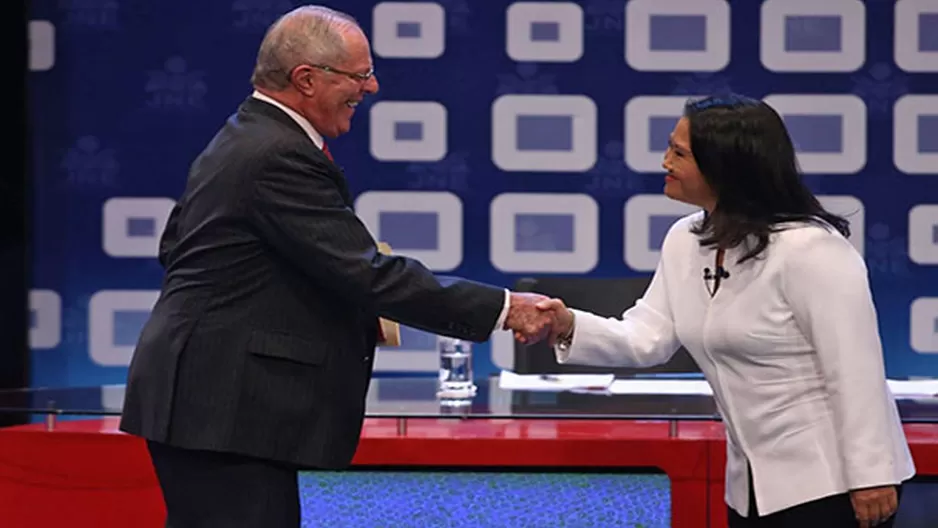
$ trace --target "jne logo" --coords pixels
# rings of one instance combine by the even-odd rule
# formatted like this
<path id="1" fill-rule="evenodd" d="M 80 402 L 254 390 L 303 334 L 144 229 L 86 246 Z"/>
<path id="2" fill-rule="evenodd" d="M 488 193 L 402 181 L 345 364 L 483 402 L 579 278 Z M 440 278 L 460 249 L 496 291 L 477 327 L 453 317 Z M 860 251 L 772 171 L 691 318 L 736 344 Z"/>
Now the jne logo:
<path id="1" fill-rule="evenodd" d="M 65 14 L 65 24 L 73 26 L 81 26 L 98 29 L 118 29 L 118 0 L 59 0 L 59 6 Z"/>
<path id="2" fill-rule="evenodd" d="M 616 0 L 587 0 L 585 3 L 585 16 L 584 27 L 586 31 L 597 33 L 617 33 L 622 32 L 624 25 L 624 21 L 625 11 L 623 2 Z"/>
<path id="3" fill-rule="evenodd" d="M 67 150 L 60 165 L 66 174 L 66 185 L 70 187 L 115 187 L 120 167 L 114 148 L 102 148 L 99 138 L 92 136 L 83 136 L 76 141 L 74 145 Z"/>
<path id="4" fill-rule="evenodd" d="M 497 74 L 498 84 L 496 95 L 515 94 L 555 94 L 559 93 L 555 75 L 539 73 L 536 63 L 519 63 L 516 68 L 516 73 Z"/>
<path id="5" fill-rule="evenodd" d="M 469 191 L 469 183 L 468 178 L 471 172 L 468 162 L 469 153 L 465 151 L 451 152 L 442 161 L 426 163 L 428 162 L 410 163 L 405 170 L 413 177 L 407 184 L 409 189 L 432 190 L 444 190 L 460 192 Z"/>
<path id="6" fill-rule="evenodd" d="M 234 0 L 232 4 L 234 19 L 232 24 L 234 28 L 244 30 L 264 30 L 280 16 L 293 9 L 293 3 L 289 0 Z"/>
<path id="7" fill-rule="evenodd" d="M 851 77 L 853 84 L 852 92 L 861 97 L 866 103 L 870 114 L 874 114 L 879 118 L 886 118 L 892 113 L 894 102 L 909 91 L 907 75 L 895 70 L 888 62 L 877 62 L 865 71 L 858 72 Z"/>
<path id="8" fill-rule="evenodd" d="M 153 108 L 171 109 L 204 108 L 204 100 L 207 90 L 207 86 L 204 80 L 205 75 L 203 71 L 194 70 L 190 71 L 184 58 L 180 57 L 171 57 L 166 62 L 163 70 L 156 70 L 148 72 L 148 80 L 145 89 L 150 96 L 146 105 Z"/>
<path id="9" fill-rule="evenodd" d="M 465 35 L 471 34 L 472 28 L 470 21 L 472 11 L 467 0 L 438 0 L 438 4 L 442 6 L 446 14 L 447 30 L 456 34 Z"/>
<path id="10" fill-rule="evenodd" d="M 585 180 L 583 191 L 598 196 L 617 196 L 630 195 L 637 191 L 645 191 L 646 182 L 652 182 L 660 188 L 662 180 L 660 176 L 650 178 L 645 175 L 632 172 L 626 166 L 624 160 L 624 142 L 617 140 L 610 140 L 604 144 L 594 167 L 586 173 L 591 177 Z"/>

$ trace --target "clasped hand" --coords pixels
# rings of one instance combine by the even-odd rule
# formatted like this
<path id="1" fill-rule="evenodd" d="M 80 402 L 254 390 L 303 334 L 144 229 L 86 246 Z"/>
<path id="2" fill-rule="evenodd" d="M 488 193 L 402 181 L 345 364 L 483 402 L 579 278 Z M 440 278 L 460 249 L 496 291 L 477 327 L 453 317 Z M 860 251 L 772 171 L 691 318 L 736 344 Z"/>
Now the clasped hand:
<path id="1" fill-rule="evenodd" d="M 550 346 L 556 344 L 558 338 L 567 334 L 571 330 L 573 323 L 573 315 L 560 299 L 552 299 L 543 295 L 531 293 L 518 293 L 512 292 L 510 296 L 510 305 L 508 314 L 503 328 L 512 331 L 519 342 L 530 344 L 536 343 L 546 339 Z"/>

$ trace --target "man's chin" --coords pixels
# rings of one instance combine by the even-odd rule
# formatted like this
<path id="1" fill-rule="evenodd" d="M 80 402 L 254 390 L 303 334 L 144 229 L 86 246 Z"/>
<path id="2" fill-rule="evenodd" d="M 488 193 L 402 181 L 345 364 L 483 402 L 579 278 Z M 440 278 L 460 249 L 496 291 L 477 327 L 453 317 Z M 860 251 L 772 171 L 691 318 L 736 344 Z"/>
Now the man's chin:
<path id="1" fill-rule="evenodd" d="M 337 137 L 344 134 L 349 132 L 351 127 L 350 120 L 345 120 L 337 123 L 333 131 L 333 135 L 330 137 Z"/>
<path id="2" fill-rule="evenodd" d="M 325 138 L 334 139 L 348 132 L 348 127 L 335 127 L 319 132 Z"/>

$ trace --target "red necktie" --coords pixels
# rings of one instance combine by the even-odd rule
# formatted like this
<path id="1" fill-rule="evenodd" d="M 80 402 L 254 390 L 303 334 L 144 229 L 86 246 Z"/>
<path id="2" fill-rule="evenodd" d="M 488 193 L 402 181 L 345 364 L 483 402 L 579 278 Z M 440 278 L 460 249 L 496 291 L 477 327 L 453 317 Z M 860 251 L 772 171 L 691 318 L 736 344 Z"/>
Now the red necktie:
<path id="1" fill-rule="evenodd" d="M 326 143 L 323 143 L 322 151 L 329 160 L 334 162 L 333 156 L 332 156 Z"/>

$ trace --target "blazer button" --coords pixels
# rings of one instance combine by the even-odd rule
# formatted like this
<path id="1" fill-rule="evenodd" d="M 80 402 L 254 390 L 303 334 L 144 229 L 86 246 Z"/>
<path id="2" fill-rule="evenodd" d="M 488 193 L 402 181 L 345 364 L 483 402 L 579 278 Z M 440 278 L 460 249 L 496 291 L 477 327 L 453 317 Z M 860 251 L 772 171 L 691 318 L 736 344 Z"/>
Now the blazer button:
<path id="1" fill-rule="evenodd" d="M 363 362 L 367 362 L 371 359 L 370 356 L 366 356 L 363 358 Z"/>

